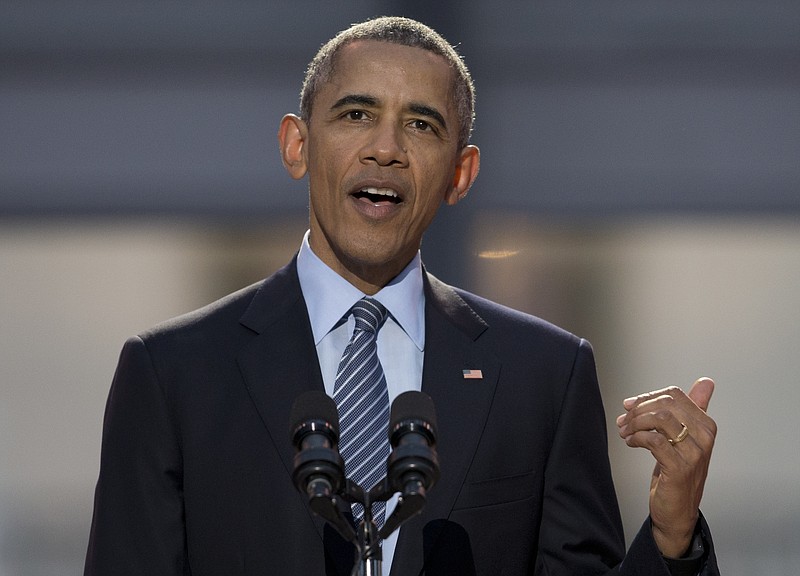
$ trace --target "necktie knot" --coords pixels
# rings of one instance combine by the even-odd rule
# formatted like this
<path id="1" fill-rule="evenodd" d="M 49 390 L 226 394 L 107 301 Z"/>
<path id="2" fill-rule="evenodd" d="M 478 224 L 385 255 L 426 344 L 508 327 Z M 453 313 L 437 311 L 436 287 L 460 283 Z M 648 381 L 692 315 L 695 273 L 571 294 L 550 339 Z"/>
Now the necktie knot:
<path id="1" fill-rule="evenodd" d="M 355 329 L 375 333 L 384 321 L 388 313 L 385 307 L 375 299 L 365 296 L 353 305 L 351 309 L 355 319 Z"/>

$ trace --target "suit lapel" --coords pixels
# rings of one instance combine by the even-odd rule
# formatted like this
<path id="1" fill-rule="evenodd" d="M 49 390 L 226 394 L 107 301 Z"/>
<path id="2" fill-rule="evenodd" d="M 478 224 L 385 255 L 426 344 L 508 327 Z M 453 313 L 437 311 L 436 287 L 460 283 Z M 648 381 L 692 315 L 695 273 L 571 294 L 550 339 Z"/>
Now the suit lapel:
<path id="1" fill-rule="evenodd" d="M 296 397 L 308 390 L 324 390 L 306 307 L 297 278 L 295 260 L 264 282 L 239 322 L 255 332 L 254 338 L 239 353 L 238 362 L 247 389 L 283 463 L 287 477 L 291 481 L 293 466 L 294 450 L 290 443 L 289 420 L 292 406 Z M 324 522 L 309 510 L 321 537 L 323 533 Z"/>
<path id="2" fill-rule="evenodd" d="M 442 479 L 431 491 L 422 514 L 409 522 L 406 529 L 402 529 L 398 543 L 396 557 L 402 559 L 392 574 L 419 574 L 423 567 L 423 532 L 425 556 L 434 544 L 439 533 L 433 527 L 444 523 L 428 523 L 432 520 L 448 518 L 461 488 L 478 445 L 491 404 L 501 365 L 493 352 L 476 341 L 489 326 L 449 287 L 428 274 L 426 280 L 426 338 L 422 390 L 431 396 L 436 406 L 438 431 L 437 446 Z M 481 378 L 464 378 L 463 370 L 481 371 Z"/>

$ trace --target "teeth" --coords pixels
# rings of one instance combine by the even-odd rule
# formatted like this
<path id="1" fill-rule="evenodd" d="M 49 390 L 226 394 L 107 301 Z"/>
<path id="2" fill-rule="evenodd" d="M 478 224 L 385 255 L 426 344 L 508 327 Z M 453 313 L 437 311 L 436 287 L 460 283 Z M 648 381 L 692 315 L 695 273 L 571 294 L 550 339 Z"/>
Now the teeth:
<path id="1" fill-rule="evenodd" d="M 385 196 L 393 198 L 397 198 L 398 194 L 394 190 L 386 188 L 381 188 L 369 187 L 362 189 L 362 192 L 373 195 L 378 195 Z"/>

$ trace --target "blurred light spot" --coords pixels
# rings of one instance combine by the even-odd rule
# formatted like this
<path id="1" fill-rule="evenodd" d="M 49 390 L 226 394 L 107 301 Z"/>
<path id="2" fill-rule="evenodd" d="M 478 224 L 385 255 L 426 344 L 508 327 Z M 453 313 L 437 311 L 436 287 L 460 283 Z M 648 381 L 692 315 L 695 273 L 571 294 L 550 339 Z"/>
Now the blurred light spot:
<path id="1" fill-rule="evenodd" d="M 502 259 L 512 257 L 518 254 L 520 250 L 483 250 L 478 253 L 478 258 L 493 259 Z"/>

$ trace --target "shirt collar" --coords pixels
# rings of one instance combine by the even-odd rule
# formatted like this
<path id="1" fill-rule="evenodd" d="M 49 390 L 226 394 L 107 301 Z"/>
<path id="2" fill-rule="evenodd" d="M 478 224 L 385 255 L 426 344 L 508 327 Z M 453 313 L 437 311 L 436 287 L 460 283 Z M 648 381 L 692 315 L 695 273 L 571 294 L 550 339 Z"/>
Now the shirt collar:
<path id="1" fill-rule="evenodd" d="M 310 232 L 306 231 L 297 259 L 298 274 L 302 292 L 305 299 L 314 337 L 315 345 L 346 316 L 355 302 L 366 295 L 327 266 L 311 249 L 308 240 Z M 422 277 L 421 257 L 419 251 L 400 274 L 373 296 L 386 307 L 392 317 L 420 350 L 424 350 L 424 295 Z"/>

